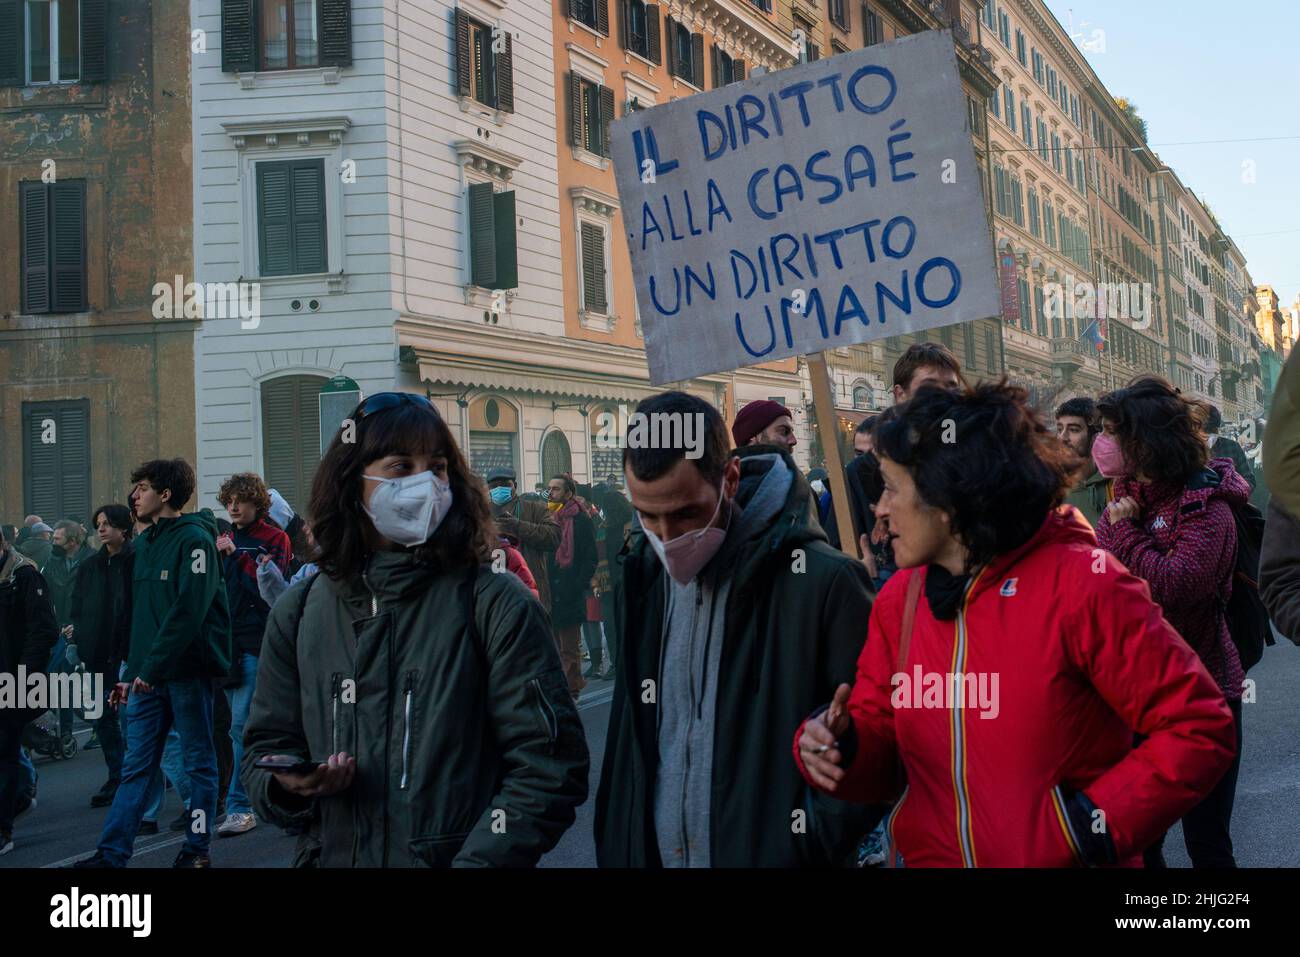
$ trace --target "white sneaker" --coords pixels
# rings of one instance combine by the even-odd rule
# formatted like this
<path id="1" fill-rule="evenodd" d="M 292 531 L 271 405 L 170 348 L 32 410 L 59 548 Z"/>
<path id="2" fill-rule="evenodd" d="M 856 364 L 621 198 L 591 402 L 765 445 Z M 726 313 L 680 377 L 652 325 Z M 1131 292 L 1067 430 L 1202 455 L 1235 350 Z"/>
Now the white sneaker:
<path id="1" fill-rule="evenodd" d="M 217 830 L 217 836 L 226 837 L 241 834 L 251 830 L 257 826 L 255 815 L 251 813 L 229 813 Z"/>

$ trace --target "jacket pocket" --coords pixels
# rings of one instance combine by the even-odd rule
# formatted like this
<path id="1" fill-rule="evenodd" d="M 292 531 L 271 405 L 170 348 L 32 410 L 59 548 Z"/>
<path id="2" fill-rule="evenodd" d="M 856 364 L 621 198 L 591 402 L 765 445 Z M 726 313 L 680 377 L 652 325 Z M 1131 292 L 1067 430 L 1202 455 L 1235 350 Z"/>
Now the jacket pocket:
<path id="1" fill-rule="evenodd" d="M 448 868 L 463 845 L 470 832 L 466 831 L 456 834 L 410 839 L 408 847 L 414 867 Z"/>
<path id="2" fill-rule="evenodd" d="M 1079 839 L 1075 833 L 1069 817 L 1066 798 L 1059 785 L 1051 789 L 1049 797 L 1049 807 L 1055 823 L 1055 827 L 1059 832 L 1068 849 L 1070 856 L 1070 862 L 1077 866 L 1085 866 Z"/>
<path id="3" fill-rule="evenodd" d="M 550 703 L 547 699 L 541 687 L 540 679 L 534 678 L 528 681 L 528 690 L 529 702 L 536 718 L 540 730 L 546 738 L 547 743 L 546 754 L 554 754 L 556 749 L 558 736 L 558 719 Z"/>

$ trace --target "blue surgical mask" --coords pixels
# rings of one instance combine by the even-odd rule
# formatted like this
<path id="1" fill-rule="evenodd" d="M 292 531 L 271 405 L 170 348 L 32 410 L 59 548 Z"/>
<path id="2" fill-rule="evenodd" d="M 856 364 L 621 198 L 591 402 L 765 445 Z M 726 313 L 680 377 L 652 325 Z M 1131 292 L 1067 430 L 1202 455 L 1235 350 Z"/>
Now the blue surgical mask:
<path id="1" fill-rule="evenodd" d="M 489 490 L 490 497 L 493 503 L 497 505 L 504 505 L 512 498 L 512 491 L 509 486 L 498 486 Z"/>

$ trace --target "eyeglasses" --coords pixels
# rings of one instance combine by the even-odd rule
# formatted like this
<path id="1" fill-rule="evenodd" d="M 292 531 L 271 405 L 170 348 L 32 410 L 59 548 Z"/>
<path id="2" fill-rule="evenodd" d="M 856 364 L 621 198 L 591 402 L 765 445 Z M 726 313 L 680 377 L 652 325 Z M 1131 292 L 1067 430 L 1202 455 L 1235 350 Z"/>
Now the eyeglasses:
<path id="1" fill-rule="evenodd" d="M 358 421 L 366 416 L 403 405 L 410 404 L 427 407 L 437 415 L 437 410 L 433 403 L 425 396 L 414 393 L 402 392 L 380 392 L 370 396 L 361 403 L 350 417 L 354 421 Z"/>

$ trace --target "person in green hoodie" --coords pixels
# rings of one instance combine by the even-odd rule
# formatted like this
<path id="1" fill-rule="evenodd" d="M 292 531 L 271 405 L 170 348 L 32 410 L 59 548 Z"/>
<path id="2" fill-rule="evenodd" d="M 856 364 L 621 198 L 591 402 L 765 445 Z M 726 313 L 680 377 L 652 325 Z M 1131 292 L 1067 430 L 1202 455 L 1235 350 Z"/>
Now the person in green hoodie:
<path id="1" fill-rule="evenodd" d="M 1096 527 L 1107 504 L 1110 480 L 1100 474 L 1091 454 L 1092 441 L 1102 428 L 1092 399 L 1080 396 L 1069 399 L 1056 409 L 1056 427 L 1058 438 L 1073 454 L 1077 463 L 1072 477 L 1073 483 L 1064 501 L 1081 511 L 1092 526 Z"/>
<path id="2" fill-rule="evenodd" d="M 126 705 L 127 745 L 120 781 L 95 854 L 71 866 L 94 868 L 124 868 L 129 860 L 169 730 L 174 727 L 180 737 L 185 769 L 190 781 L 190 826 L 174 867 L 208 867 L 211 827 L 215 823 L 218 783 L 213 734 L 213 678 L 228 674 L 231 661 L 231 624 L 216 539 L 217 523 L 210 509 L 183 515 L 180 510 L 194 494 L 196 482 L 192 467 L 180 458 L 146 462 L 131 475 L 136 515 L 153 524 L 136 540 L 132 582 L 131 635 L 127 663 L 109 702 Z"/>

